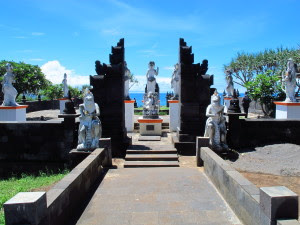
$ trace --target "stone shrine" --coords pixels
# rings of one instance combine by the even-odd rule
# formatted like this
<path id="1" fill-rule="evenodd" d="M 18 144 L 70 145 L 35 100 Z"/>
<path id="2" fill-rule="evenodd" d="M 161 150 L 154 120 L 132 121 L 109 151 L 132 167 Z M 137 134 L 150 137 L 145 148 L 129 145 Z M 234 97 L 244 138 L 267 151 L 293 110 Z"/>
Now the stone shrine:
<path id="1" fill-rule="evenodd" d="M 78 131 L 78 143 L 77 150 L 80 151 L 91 151 L 99 147 L 99 140 L 101 137 L 102 131 L 101 122 L 98 117 L 99 115 L 100 117 L 100 112 L 98 104 L 94 102 L 94 97 L 92 93 L 87 89 L 85 89 L 84 94 L 84 103 L 79 105 L 80 114 L 79 119 L 80 123 Z"/>
<path id="2" fill-rule="evenodd" d="M 6 72 L 3 77 L 2 86 L 2 90 L 4 97 L 3 103 L 0 107 L 0 121 L 26 121 L 26 111 L 27 105 L 20 105 L 16 103 L 17 90 L 14 88 L 12 84 L 15 83 L 15 76 L 13 73 L 13 68 L 10 63 L 7 63 L 5 67 L 6 71 Z"/>
<path id="3" fill-rule="evenodd" d="M 102 136 L 105 138 L 111 137 L 112 151 L 113 157 L 124 157 L 130 140 L 127 136 L 125 125 L 124 82 L 125 66 L 125 56 L 124 39 L 120 39 L 116 46 L 112 48 L 112 54 L 109 55 L 110 60 L 110 64 L 101 63 L 100 61 L 95 61 L 95 68 L 97 75 L 90 76 L 90 85 L 94 88 L 90 89 L 94 96 L 95 102 L 99 105 L 101 113 L 100 118 L 102 125 Z"/>
<path id="4" fill-rule="evenodd" d="M 179 65 L 177 62 L 174 66 L 174 70 L 172 75 L 171 84 L 171 89 L 172 87 L 174 91 L 174 95 L 173 100 L 177 100 L 179 99 L 179 95 L 180 81 L 180 74 Z"/>
<path id="5" fill-rule="evenodd" d="M 203 136 L 204 134 L 206 118 L 205 112 L 207 107 L 210 103 L 210 86 L 213 85 L 213 75 L 206 74 L 208 67 L 208 60 L 203 60 L 201 64 L 200 63 L 194 64 L 194 55 L 192 52 L 192 47 L 188 46 L 184 40 L 185 39 L 180 38 L 179 43 L 179 58 L 180 82 L 181 82 L 179 90 L 179 124 L 177 130 L 177 135 L 173 137 L 173 141 L 180 154 L 195 154 L 196 136 Z"/>
<path id="6" fill-rule="evenodd" d="M 204 137 L 209 137 L 209 144 L 211 149 L 217 152 L 221 152 L 225 151 L 229 148 L 228 147 L 226 143 L 226 133 L 227 133 L 225 124 L 226 120 L 223 114 L 224 112 L 224 106 L 220 105 L 220 96 L 219 96 L 217 91 L 215 91 L 215 92 L 211 97 L 211 104 L 207 107 L 206 114 L 208 118 L 206 122 Z"/>
<path id="7" fill-rule="evenodd" d="M 274 102 L 276 106 L 276 119 L 299 119 L 300 117 L 300 103 L 296 101 L 295 95 L 296 81 L 297 71 L 297 67 L 296 62 L 295 64 L 291 58 L 290 58 L 287 63 L 287 67 L 286 72 L 282 75 L 282 79 L 284 84 L 284 90 L 286 94 L 286 98 L 284 102 Z"/>
<path id="8" fill-rule="evenodd" d="M 159 88 L 155 78 L 158 74 L 159 68 L 155 69 L 154 70 L 155 63 L 151 60 L 149 63 L 149 68 L 146 75 L 147 80 L 147 84 L 145 89 L 144 100 L 143 113 L 143 117 L 139 117 L 138 121 L 140 125 L 140 135 L 143 136 L 161 136 L 162 132 L 162 121 L 163 121 L 159 116 L 159 110 L 160 106 L 159 99 Z"/>

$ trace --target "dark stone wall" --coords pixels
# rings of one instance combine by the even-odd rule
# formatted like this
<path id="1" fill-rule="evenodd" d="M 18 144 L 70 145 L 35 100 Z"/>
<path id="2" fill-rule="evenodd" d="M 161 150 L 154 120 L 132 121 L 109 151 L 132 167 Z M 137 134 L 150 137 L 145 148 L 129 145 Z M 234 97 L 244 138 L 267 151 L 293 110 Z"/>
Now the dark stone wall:
<path id="1" fill-rule="evenodd" d="M 111 138 L 112 152 L 113 156 L 124 157 L 125 155 L 129 140 L 128 141 L 125 125 L 125 117 L 124 94 L 124 59 L 125 55 L 124 43 L 124 39 L 121 39 L 115 47 L 112 47 L 112 54 L 110 54 L 110 64 L 100 63 L 100 61 L 96 61 L 96 71 L 98 75 L 90 76 L 90 83 L 93 87 L 92 92 L 94 96 L 95 102 L 99 105 L 100 109 L 100 118 L 102 125 L 102 137 L 107 138 Z"/>
<path id="2" fill-rule="evenodd" d="M 55 109 L 59 109 L 59 100 L 46 100 L 44 101 L 27 101 L 23 103 L 24 102 L 19 102 L 20 105 L 28 105 L 28 108 L 26 110 L 27 113 L 36 111 L 45 110 Z"/>
<path id="3" fill-rule="evenodd" d="M 254 147 L 268 144 L 283 143 L 287 143 L 300 144 L 300 120 L 295 120 L 273 119 L 240 119 L 232 121 L 237 124 L 234 126 L 241 128 L 235 132 L 227 132 L 233 134 L 228 136 L 229 143 L 234 143 L 229 147 L 233 148 Z"/>
<path id="4" fill-rule="evenodd" d="M 31 122 L 0 122 L 0 174 L 10 169 L 12 170 L 17 169 L 23 165 L 34 168 L 41 168 L 43 165 L 50 164 L 56 165 L 60 163 L 64 164 L 69 162 L 69 152 L 76 144 L 77 141 L 76 126 L 75 122 L 71 124 L 65 121 L 37 121 Z M 25 168 L 23 172 L 30 170 Z M 36 165 L 39 163 L 42 165 Z"/>
<path id="5" fill-rule="evenodd" d="M 205 75 L 208 69 L 208 60 L 203 60 L 202 64 L 194 64 L 194 54 L 192 54 L 192 47 L 186 45 L 185 39 L 180 39 L 180 43 L 179 52 L 180 57 L 181 80 L 179 101 L 180 109 L 180 122 L 179 120 L 180 128 L 178 134 L 178 138 L 179 142 L 196 142 L 196 136 L 203 136 L 205 128 L 206 117 L 205 114 L 207 106 L 210 104 L 210 87 L 213 83 L 213 76 Z"/>

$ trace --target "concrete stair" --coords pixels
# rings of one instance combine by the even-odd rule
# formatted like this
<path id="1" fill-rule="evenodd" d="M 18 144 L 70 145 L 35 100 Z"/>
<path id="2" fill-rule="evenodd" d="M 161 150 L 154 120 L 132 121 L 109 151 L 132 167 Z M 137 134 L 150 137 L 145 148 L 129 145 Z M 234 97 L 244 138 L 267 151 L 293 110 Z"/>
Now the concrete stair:
<path id="1" fill-rule="evenodd" d="M 124 166 L 124 168 L 149 167 L 179 167 L 179 165 L 177 151 L 172 145 L 132 145 L 131 147 L 127 149 Z"/>

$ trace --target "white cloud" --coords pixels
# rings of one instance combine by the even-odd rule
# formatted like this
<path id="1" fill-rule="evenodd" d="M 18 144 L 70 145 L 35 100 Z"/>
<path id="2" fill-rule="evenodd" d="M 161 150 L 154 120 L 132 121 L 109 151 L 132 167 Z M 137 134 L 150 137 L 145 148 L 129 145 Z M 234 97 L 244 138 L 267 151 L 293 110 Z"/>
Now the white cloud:
<path id="1" fill-rule="evenodd" d="M 31 35 L 36 36 L 42 36 L 46 34 L 42 32 L 41 32 L 32 32 Z"/>
<path id="2" fill-rule="evenodd" d="M 62 66 L 58 60 L 53 60 L 55 61 L 49 61 L 43 65 L 41 67 L 42 71 L 46 76 L 46 78 L 55 84 L 59 84 L 62 82 L 64 73 L 68 74 L 68 84 L 72 86 L 78 86 L 86 84 L 89 84 L 89 76 L 84 76 L 76 74 L 74 70 L 70 69 L 65 68 L 67 67 Z"/>

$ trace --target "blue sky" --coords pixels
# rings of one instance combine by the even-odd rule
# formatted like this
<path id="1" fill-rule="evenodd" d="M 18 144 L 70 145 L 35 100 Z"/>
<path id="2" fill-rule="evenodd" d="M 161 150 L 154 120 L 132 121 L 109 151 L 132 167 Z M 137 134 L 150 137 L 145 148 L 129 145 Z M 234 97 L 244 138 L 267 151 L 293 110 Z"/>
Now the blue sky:
<path id="1" fill-rule="evenodd" d="M 222 93 L 225 87 L 223 65 L 228 64 L 238 51 L 255 52 L 269 48 L 275 48 L 281 46 L 298 48 L 300 44 L 299 39 L 300 35 L 299 16 L 300 0 L 264 0 L 258 1 L 226 0 L 194 1 L 188 0 L 182 1 L 106 0 L 62 0 L 58 1 L 54 0 L 1 0 L 0 33 L 1 59 L 19 61 L 41 66 L 48 79 L 56 83 L 61 83 L 65 71 L 69 76 L 69 83 L 73 86 L 81 85 L 89 82 L 89 75 L 95 74 L 94 63 L 97 59 L 105 63 L 109 62 L 108 56 L 111 50 L 120 38 L 125 38 L 125 56 L 129 69 L 139 80 L 139 85 L 134 86 L 130 91 L 143 91 L 146 82 L 145 77 L 148 61 L 155 61 L 160 70 L 157 80 L 161 87 L 162 92 L 170 91 L 170 80 L 174 65 L 178 60 L 179 37 L 183 37 L 188 45 L 192 45 L 195 56 L 195 63 L 201 62 L 205 58 L 209 60 L 209 67 L 208 74 L 215 74 L 215 87 Z"/>

